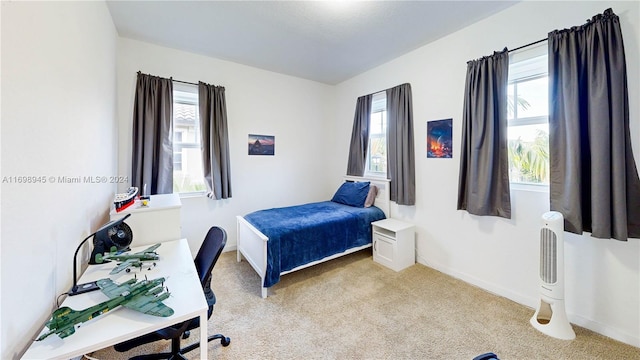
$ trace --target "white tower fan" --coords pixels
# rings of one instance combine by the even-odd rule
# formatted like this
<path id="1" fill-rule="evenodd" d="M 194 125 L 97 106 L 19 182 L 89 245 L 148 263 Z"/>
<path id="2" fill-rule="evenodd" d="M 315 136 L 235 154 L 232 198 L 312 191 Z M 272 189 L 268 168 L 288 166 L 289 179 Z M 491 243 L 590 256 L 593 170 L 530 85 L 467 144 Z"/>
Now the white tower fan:
<path id="1" fill-rule="evenodd" d="M 540 267 L 539 271 L 540 281 L 540 302 L 538 307 L 530 321 L 534 328 L 549 336 L 564 340 L 575 340 L 575 333 L 568 320 L 565 309 L 564 296 L 564 221 L 562 213 L 552 211 L 542 214 L 542 227 L 540 233 Z"/>

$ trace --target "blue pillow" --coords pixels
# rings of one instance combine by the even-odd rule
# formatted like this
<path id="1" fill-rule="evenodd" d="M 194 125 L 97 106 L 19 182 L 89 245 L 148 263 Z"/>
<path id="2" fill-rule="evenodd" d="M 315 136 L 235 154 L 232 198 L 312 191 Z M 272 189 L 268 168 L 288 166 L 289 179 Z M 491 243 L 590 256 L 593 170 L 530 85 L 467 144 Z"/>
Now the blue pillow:
<path id="1" fill-rule="evenodd" d="M 370 182 L 344 182 L 340 187 L 334 195 L 331 201 L 351 206 L 358 207 L 363 207 L 369 191 Z"/>

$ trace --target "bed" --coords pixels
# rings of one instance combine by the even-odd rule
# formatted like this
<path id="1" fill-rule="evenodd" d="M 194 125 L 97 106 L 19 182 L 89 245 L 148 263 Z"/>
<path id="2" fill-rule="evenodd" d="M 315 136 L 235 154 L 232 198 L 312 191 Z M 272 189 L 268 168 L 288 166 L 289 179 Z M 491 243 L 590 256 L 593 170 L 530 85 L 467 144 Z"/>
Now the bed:
<path id="1" fill-rule="evenodd" d="M 331 201 L 326 201 L 286 207 L 261 210 L 242 216 L 237 216 L 237 261 L 246 260 L 261 278 L 261 297 L 267 298 L 268 288 L 279 282 L 280 276 L 326 261 L 370 247 L 372 242 L 371 222 L 389 217 L 389 180 L 384 179 L 347 176 Z M 368 182 L 371 189 L 374 185 L 378 193 L 368 194 L 370 198 L 374 196 L 375 201 L 372 207 L 362 207 L 355 204 L 348 205 L 350 200 L 342 201 L 340 196 L 342 189 L 362 189 Z"/>

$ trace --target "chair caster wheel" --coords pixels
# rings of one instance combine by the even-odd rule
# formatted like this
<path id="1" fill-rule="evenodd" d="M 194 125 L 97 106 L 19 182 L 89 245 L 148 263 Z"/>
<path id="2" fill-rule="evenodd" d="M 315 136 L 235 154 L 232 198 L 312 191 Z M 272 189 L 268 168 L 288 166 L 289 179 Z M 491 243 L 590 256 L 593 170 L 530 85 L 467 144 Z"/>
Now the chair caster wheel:
<path id="1" fill-rule="evenodd" d="M 230 339 L 229 337 L 223 337 L 221 340 L 221 345 L 225 347 L 229 345 L 231 340 Z"/>

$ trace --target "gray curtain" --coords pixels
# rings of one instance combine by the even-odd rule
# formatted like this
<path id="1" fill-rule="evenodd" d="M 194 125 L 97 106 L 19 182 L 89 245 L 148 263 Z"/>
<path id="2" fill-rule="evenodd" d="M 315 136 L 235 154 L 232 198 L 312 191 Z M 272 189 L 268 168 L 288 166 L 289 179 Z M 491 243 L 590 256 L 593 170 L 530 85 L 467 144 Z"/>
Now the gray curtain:
<path id="1" fill-rule="evenodd" d="M 619 18 L 609 9 L 603 13 L 595 16 L 583 26 L 549 33 L 549 91 L 550 107 L 549 111 L 550 143 L 550 191 L 551 209 L 564 214 L 566 231 L 580 234 L 584 231 L 592 232 L 592 237 L 623 240 L 640 237 L 640 184 L 630 142 L 628 97 L 625 56 Z"/>
<path id="2" fill-rule="evenodd" d="M 198 86 L 199 92 L 199 112 L 201 128 L 202 152 L 203 168 L 206 186 L 208 191 L 207 196 L 211 198 L 220 199 L 224 199 L 232 197 L 231 185 L 230 158 L 227 124 L 227 118 L 225 94 L 225 88 L 220 86 L 214 86 L 199 82 Z"/>
<path id="3" fill-rule="evenodd" d="M 485 215 L 511 218 L 511 210 L 508 165 L 507 132 L 507 92 L 509 59 L 506 47 L 502 52 L 496 52 L 491 56 L 468 62 L 465 89 L 459 183 L 457 208 L 475 215 Z"/>
<path id="4" fill-rule="evenodd" d="M 415 205 L 415 163 L 413 130 L 412 97 L 411 86 L 407 83 L 386 90 L 387 103 L 388 137 L 388 176 L 390 180 L 390 199 L 400 205 Z"/>
<path id="5" fill-rule="evenodd" d="M 173 192 L 173 148 L 172 137 L 173 87 L 171 79 L 167 79 L 149 75 L 138 72 L 133 112 L 132 157 L 132 178 L 131 185 L 138 187 L 141 193 L 145 185 L 148 194 L 164 194 Z"/>
<path id="6" fill-rule="evenodd" d="M 352 131 L 349 155 L 348 160 L 347 175 L 358 176 L 362 176 L 364 173 L 366 161 L 366 156 L 368 148 L 369 132 L 369 125 L 372 102 L 372 95 L 366 95 L 358 98 L 357 101 Z"/>

